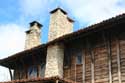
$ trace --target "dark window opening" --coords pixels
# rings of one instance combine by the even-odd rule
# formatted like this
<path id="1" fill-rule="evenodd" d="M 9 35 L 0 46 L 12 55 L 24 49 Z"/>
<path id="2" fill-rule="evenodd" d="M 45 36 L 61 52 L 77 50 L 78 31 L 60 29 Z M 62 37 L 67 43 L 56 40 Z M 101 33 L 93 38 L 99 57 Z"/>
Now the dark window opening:
<path id="1" fill-rule="evenodd" d="M 82 64 L 82 51 L 80 51 L 76 53 L 76 64 Z"/>
<path id="2" fill-rule="evenodd" d="M 37 77 L 37 66 L 31 66 L 30 68 L 29 66 L 28 73 L 28 78 L 33 78 Z"/>

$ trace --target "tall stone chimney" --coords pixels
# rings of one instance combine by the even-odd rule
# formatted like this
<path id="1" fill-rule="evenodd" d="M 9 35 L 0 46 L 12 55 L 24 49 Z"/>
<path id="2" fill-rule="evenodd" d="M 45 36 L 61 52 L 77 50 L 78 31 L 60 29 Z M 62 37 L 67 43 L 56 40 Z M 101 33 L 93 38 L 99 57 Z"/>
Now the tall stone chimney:
<path id="1" fill-rule="evenodd" d="M 57 8 L 49 13 L 51 13 L 50 21 L 49 32 L 48 40 L 51 41 L 59 37 L 68 33 L 71 33 L 73 30 L 73 23 L 74 21 L 67 16 L 67 12 L 66 12 L 60 8 Z"/>
<path id="2" fill-rule="evenodd" d="M 29 49 L 39 45 L 41 44 L 40 40 L 40 36 L 41 30 L 42 25 L 36 21 L 34 21 L 30 23 L 30 28 L 27 32 L 26 30 L 26 38 L 25 45 L 25 49 Z"/>
<path id="3" fill-rule="evenodd" d="M 56 8 L 56 9 L 50 12 L 51 13 L 50 22 L 49 31 L 48 40 L 51 41 L 59 37 L 72 32 L 73 30 L 73 23 L 74 21 L 68 17 L 66 12 L 60 8 Z M 56 44 L 48 46 L 47 51 L 46 67 L 45 73 L 45 77 L 48 77 L 57 76 L 62 78 L 63 76 L 63 65 L 64 51 L 64 47 L 63 43 L 59 43 L 57 44 L 56 42 Z"/>

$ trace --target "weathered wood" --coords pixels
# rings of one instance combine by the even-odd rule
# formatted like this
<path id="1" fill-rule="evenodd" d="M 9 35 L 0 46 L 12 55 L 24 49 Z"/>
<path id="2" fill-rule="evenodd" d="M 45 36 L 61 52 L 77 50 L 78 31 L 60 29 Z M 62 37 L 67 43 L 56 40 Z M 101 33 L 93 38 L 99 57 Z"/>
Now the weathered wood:
<path id="1" fill-rule="evenodd" d="M 16 68 L 16 69 L 14 69 L 14 77 L 13 78 L 15 81 L 16 75 L 18 75 L 18 79 L 22 79 L 20 77 L 20 72 L 18 71 L 18 74 L 16 74 L 15 70 L 16 71 L 17 71 L 17 69 L 19 69 L 16 62 L 15 64 L 14 62 L 14 64 Z"/>
<path id="2" fill-rule="evenodd" d="M 56 80 L 56 83 L 59 83 L 59 80 Z"/>
<path id="3" fill-rule="evenodd" d="M 36 56 L 32 55 L 32 59 L 33 65 L 36 65 L 37 62 L 35 57 Z"/>
<path id="4" fill-rule="evenodd" d="M 77 80 L 76 80 L 76 71 L 77 69 L 76 69 L 76 63 L 75 63 L 75 83 Z M 76 62 L 76 61 L 75 61 Z"/>
<path id="5" fill-rule="evenodd" d="M 82 61 L 83 65 L 83 69 L 82 67 L 83 71 L 82 75 L 83 83 L 85 83 L 85 52 L 83 50 L 83 57 L 82 55 L 83 59 Z"/>
<path id="6" fill-rule="evenodd" d="M 12 72 L 10 68 L 9 71 L 11 80 L 13 80 Z"/>
<path id="7" fill-rule="evenodd" d="M 110 37 L 108 33 L 106 34 L 104 31 L 103 33 L 103 37 L 105 45 L 105 46 L 107 49 L 108 60 L 108 64 L 109 76 L 109 83 L 112 83 L 112 69 L 111 65 L 112 67 L 111 60 L 111 41 Z M 106 37 L 107 37 L 107 38 L 106 39 Z"/>
<path id="8" fill-rule="evenodd" d="M 112 66 L 111 61 L 111 42 L 109 37 L 107 40 L 107 45 L 108 55 L 108 59 L 109 71 L 109 83 L 112 83 L 112 71 L 111 64 Z"/>
<path id="9" fill-rule="evenodd" d="M 91 64 L 91 71 L 92 79 L 92 83 L 94 83 L 94 56 L 92 51 L 91 56 L 92 59 Z"/>
<path id="10" fill-rule="evenodd" d="M 73 59 L 71 59 L 71 67 L 67 68 L 65 71 L 65 76 L 68 77 L 69 77 L 69 74 L 68 74 L 70 71 L 70 79 L 77 82 L 82 83 L 120 83 L 122 77 L 122 82 L 124 81 L 125 71 L 125 63 L 124 65 L 125 59 L 125 51 L 124 46 L 125 48 L 125 43 L 124 39 L 121 39 L 121 36 L 119 41 L 120 47 L 119 45 L 119 49 L 117 52 L 118 45 L 118 43 L 116 47 L 116 37 L 115 35 L 108 32 L 103 33 L 103 37 L 101 31 L 99 38 L 92 38 L 93 40 L 84 40 L 86 41 L 85 43 L 81 45 L 82 49 L 82 50 L 86 51 L 83 54 L 82 58 L 83 60 L 82 64 L 83 65 L 81 68 L 79 64 L 76 65 L 75 62 L 75 58 Z M 77 52 L 78 49 L 79 51 L 79 46 L 75 44 L 72 44 L 72 45 L 73 46 L 68 48 L 72 54 L 70 54 L 73 58 Z M 120 79 L 120 75 L 118 76 L 118 71 L 123 72 L 119 74 L 122 74 Z M 119 66 L 119 70 L 118 67 L 118 61 L 120 65 Z M 91 37 L 87 37 L 89 38 L 91 39 Z M 73 49 L 75 50 L 71 50 L 71 48 Z M 77 46 L 75 47 L 74 45 L 75 45 Z M 81 70 L 82 67 L 82 72 Z M 92 37 L 94 37 L 93 35 Z M 122 44 L 121 42 L 122 40 Z M 85 45 L 87 46 L 84 46 Z M 83 46 L 85 47 L 82 47 Z"/>
<path id="11" fill-rule="evenodd" d="M 37 77 L 40 77 L 40 72 L 41 66 L 39 64 L 37 67 Z"/>
<path id="12" fill-rule="evenodd" d="M 35 77 L 39 77 L 39 69 L 37 64 L 35 63 L 37 63 L 36 59 L 34 55 L 32 55 L 32 58 L 33 66 L 35 66 L 37 69 L 36 73 L 37 71 L 37 76 Z"/>
<path id="13" fill-rule="evenodd" d="M 119 39 L 118 37 L 116 41 L 118 42 L 116 42 L 117 52 L 117 58 L 118 70 L 118 79 L 119 83 L 121 83 L 121 70 L 120 57 L 120 48 Z"/>
<path id="14" fill-rule="evenodd" d="M 90 43 L 88 39 L 87 40 L 87 46 L 89 54 L 91 61 L 91 83 L 94 83 L 94 56 Z"/>
<path id="15" fill-rule="evenodd" d="M 25 67 L 25 64 L 23 60 L 24 59 L 20 59 L 20 63 L 21 62 L 24 69 L 24 71 L 23 78 L 20 77 L 20 79 L 28 78 L 27 67 L 26 65 Z"/>

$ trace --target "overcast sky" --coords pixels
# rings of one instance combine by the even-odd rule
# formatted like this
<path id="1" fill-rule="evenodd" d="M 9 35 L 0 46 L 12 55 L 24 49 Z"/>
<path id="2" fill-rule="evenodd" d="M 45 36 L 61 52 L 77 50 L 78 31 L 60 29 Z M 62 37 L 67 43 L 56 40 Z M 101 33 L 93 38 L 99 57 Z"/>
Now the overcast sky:
<path id="1" fill-rule="evenodd" d="M 29 23 L 35 20 L 39 22 L 44 26 L 42 29 L 42 37 L 41 41 L 44 43 L 48 42 L 47 41 L 47 39 L 49 20 L 49 16 L 50 16 L 49 12 L 57 7 L 60 7 L 67 11 L 69 17 L 70 17 L 75 20 L 74 29 L 74 31 L 79 30 L 77 29 L 83 28 L 92 24 L 94 24 L 100 22 L 104 20 L 115 16 L 121 14 L 125 12 L 125 0 L 0 0 L 0 58 L 3 58 L 11 55 L 15 53 L 23 50 L 24 46 L 25 39 L 25 35 L 24 30 L 25 32 L 28 28 L 29 30 Z M 0 81 L 7 80 L 9 79 L 7 72 L 9 70 L 2 67 L 0 67 Z"/>

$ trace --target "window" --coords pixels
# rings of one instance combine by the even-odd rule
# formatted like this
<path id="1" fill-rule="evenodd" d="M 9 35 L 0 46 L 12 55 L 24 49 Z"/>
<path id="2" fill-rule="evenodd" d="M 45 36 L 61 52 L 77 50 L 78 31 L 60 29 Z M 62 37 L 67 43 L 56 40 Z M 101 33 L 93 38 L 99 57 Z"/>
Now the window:
<path id="1" fill-rule="evenodd" d="M 82 51 L 78 51 L 76 54 L 76 64 L 82 64 Z"/>
<path id="2" fill-rule="evenodd" d="M 28 73 L 28 78 L 33 78 L 37 77 L 37 66 L 31 66 L 30 68 L 29 66 Z"/>

